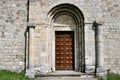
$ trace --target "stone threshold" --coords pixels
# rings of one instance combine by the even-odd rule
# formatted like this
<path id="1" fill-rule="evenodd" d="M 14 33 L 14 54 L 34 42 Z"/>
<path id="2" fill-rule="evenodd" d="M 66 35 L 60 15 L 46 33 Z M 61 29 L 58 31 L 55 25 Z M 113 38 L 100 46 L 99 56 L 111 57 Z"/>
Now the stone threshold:
<path id="1" fill-rule="evenodd" d="M 94 74 L 88 74 L 79 72 L 71 71 L 57 71 L 53 72 L 45 74 L 38 74 L 34 76 L 37 77 L 72 77 L 70 76 L 75 77 L 95 77 Z"/>

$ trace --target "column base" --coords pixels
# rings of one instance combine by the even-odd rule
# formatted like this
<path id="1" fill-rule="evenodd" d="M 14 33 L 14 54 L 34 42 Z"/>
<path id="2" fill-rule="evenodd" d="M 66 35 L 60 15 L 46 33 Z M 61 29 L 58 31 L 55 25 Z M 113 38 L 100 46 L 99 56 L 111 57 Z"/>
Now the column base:
<path id="1" fill-rule="evenodd" d="M 31 77 L 29 78 L 34 78 L 36 76 L 34 75 L 40 74 L 44 74 L 44 75 L 50 72 L 50 71 L 49 67 L 44 65 L 40 65 L 39 67 L 30 68 L 26 70 L 26 76 Z"/>
<path id="2" fill-rule="evenodd" d="M 86 66 L 85 72 L 88 73 L 94 73 L 95 71 L 95 66 Z"/>
<path id="3" fill-rule="evenodd" d="M 102 67 L 98 67 L 97 70 L 96 76 L 101 77 L 104 79 L 106 79 L 107 74 L 107 70 Z"/>

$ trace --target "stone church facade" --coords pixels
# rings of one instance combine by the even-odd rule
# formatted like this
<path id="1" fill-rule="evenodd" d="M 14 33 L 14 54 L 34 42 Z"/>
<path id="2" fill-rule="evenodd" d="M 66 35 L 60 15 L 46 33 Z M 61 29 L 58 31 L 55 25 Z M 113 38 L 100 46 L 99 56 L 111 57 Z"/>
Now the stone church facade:
<path id="1" fill-rule="evenodd" d="M 25 69 L 29 72 L 31 68 L 32 69 L 42 67 L 46 68 L 48 72 L 52 72 L 62 70 L 62 71 L 66 70 L 70 70 L 79 72 L 94 73 L 106 73 L 107 70 L 111 70 L 112 72 L 119 73 L 120 71 L 120 34 L 120 0 L 1 0 L 0 3 L 0 60 L 0 69 L 16 70 L 19 71 Z"/>

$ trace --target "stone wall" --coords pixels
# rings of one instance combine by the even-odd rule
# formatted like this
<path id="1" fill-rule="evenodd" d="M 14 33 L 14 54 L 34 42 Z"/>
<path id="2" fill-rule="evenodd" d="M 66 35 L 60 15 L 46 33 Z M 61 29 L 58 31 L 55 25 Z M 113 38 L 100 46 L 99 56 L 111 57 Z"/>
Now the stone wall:
<path id="1" fill-rule="evenodd" d="M 27 10 L 26 3 L 27 5 L 27 0 L 0 0 L 0 69 L 18 70 L 20 70 L 24 69 L 25 51 L 25 39 L 24 35 L 27 25 L 26 26 L 27 22 Z"/>
<path id="2" fill-rule="evenodd" d="M 102 9 L 103 13 L 103 16 L 102 14 L 104 21 L 104 28 L 103 26 L 102 31 L 103 41 L 102 39 L 103 43 L 103 50 L 104 48 L 103 52 L 104 56 L 104 61 L 103 65 L 108 69 L 112 69 L 113 71 L 113 69 L 117 71 L 120 71 L 116 69 L 120 69 L 120 65 L 119 60 L 120 56 L 119 52 L 120 54 L 120 48 L 119 50 L 120 44 L 120 14 L 119 16 L 120 12 L 120 1 L 116 0 L 116 1 L 111 0 L 109 1 L 103 1 L 105 8 Z"/>
<path id="3" fill-rule="evenodd" d="M 92 25 L 94 21 L 96 21 L 101 24 L 103 25 L 101 27 L 100 25 L 98 29 L 99 33 L 99 36 L 98 34 L 99 39 L 98 41 L 99 55 L 99 59 L 98 61 L 99 67 L 102 67 L 106 69 L 118 69 L 120 68 L 118 64 L 117 65 L 119 58 L 119 51 L 120 53 L 119 46 L 119 42 L 120 44 L 119 37 L 119 29 L 120 25 L 119 21 L 120 17 L 119 15 L 120 11 L 120 5 L 119 7 L 120 1 L 118 0 L 73 0 L 39 0 L 33 1 L 35 0 L 30 0 L 31 2 L 31 9 L 30 14 L 31 21 L 35 22 L 36 24 L 41 23 L 47 23 L 45 22 L 50 20 L 47 20 L 47 17 L 48 13 L 50 10 L 51 9 L 57 5 L 66 3 L 75 5 L 76 6 L 81 10 L 84 16 L 85 20 L 85 27 L 84 25 L 85 31 L 85 52 L 86 58 L 85 56 L 86 62 L 86 69 L 91 70 L 91 67 L 94 71 L 95 63 L 95 44 L 94 35 L 95 33 L 93 29 L 92 30 Z"/>
<path id="4" fill-rule="evenodd" d="M 36 25 L 40 27 L 40 31 L 42 28 L 45 29 L 39 32 L 41 32 L 40 34 L 46 33 L 42 36 L 49 34 L 51 25 L 45 24 L 49 22 L 48 17 L 48 13 L 54 6 L 65 3 L 72 4 L 79 8 L 82 12 L 84 16 L 85 20 L 84 22 L 85 24 L 84 28 L 85 30 L 85 44 L 86 66 L 94 66 L 95 64 L 95 58 L 94 37 L 94 31 L 92 28 L 92 23 L 95 21 L 102 24 L 102 26 L 99 26 L 99 39 L 98 43 L 99 53 L 99 66 L 101 66 L 105 68 L 106 69 L 120 69 L 120 64 L 119 60 L 120 56 L 120 48 L 119 50 L 120 44 L 120 14 L 120 0 L 71 0 L 30 0 L 30 14 L 29 19 L 30 17 L 30 22 L 35 23 Z M 25 52 L 25 39 L 24 35 L 27 25 L 27 0 L 1 0 L 0 3 L 0 57 L 1 55 L 0 62 L 0 69 L 6 69 L 19 70 L 24 68 Z M 44 52 L 46 52 L 46 54 L 52 52 L 50 48 L 47 47 L 51 45 L 46 41 L 46 42 L 44 41 L 50 37 L 45 36 L 45 40 L 41 41 L 38 45 L 40 49 L 38 50 L 39 52 L 43 50 L 49 50 Z M 37 37 L 40 37 L 40 35 L 35 35 L 35 44 L 39 41 Z M 37 66 L 41 60 L 42 62 L 42 58 L 40 59 L 36 59 L 35 63 Z M 41 49 L 43 48 L 44 45 L 46 49 Z M 37 33 L 37 29 L 36 32 L 34 33 Z M 36 56 L 39 58 L 37 55 Z"/>

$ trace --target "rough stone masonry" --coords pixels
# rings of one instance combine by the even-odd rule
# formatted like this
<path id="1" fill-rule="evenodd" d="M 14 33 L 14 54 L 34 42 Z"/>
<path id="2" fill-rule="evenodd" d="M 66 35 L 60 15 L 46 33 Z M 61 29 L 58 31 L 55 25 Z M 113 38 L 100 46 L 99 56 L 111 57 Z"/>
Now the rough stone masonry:
<path id="1" fill-rule="evenodd" d="M 74 60 L 75 71 L 79 71 L 79 69 L 84 69 L 86 73 L 87 72 L 94 72 L 96 63 L 95 48 L 97 48 L 99 53 L 97 61 L 98 65 L 97 64 L 98 71 L 104 70 L 103 71 L 103 72 L 109 70 L 116 73 L 120 73 L 120 39 L 120 0 L 4 0 L 0 0 L 0 69 L 6 69 L 11 70 L 20 71 L 26 68 L 28 69 L 30 68 L 34 68 L 42 66 L 47 66 L 48 68 L 48 72 L 51 72 L 56 70 L 55 63 L 55 31 L 74 31 L 75 39 L 74 38 L 75 44 L 74 49 L 75 53 Z M 97 40 L 98 45 L 99 46 L 95 47 L 95 32 L 93 28 L 92 27 L 94 21 L 98 22 L 99 23 L 103 25 L 99 26 L 98 27 L 98 42 Z M 82 25 L 78 25 L 74 21 L 81 21 Z M 29 23 L 35 24 L 33 28 L 28 26 Z M 27 23 L 27 18 L 29 18 L 29 22 L 28 21 Z M 85 66 L 84 66 L 80 63 L 84 63 Z M 80 18 L 75 16 L 81 16 Z M 81 27 L 77 29 L 77 26 Z M 29 6 L 29 11 L 28 13 L 28 8 Z M 29 5 L 28 6 L 28 1 L 29 1 Z M 76 30 L 81 29 L 78 31 Z M 64 5 L 64 7 L 61 6 Z M 81 14 L 79 12 L 80 10 Z"/>

